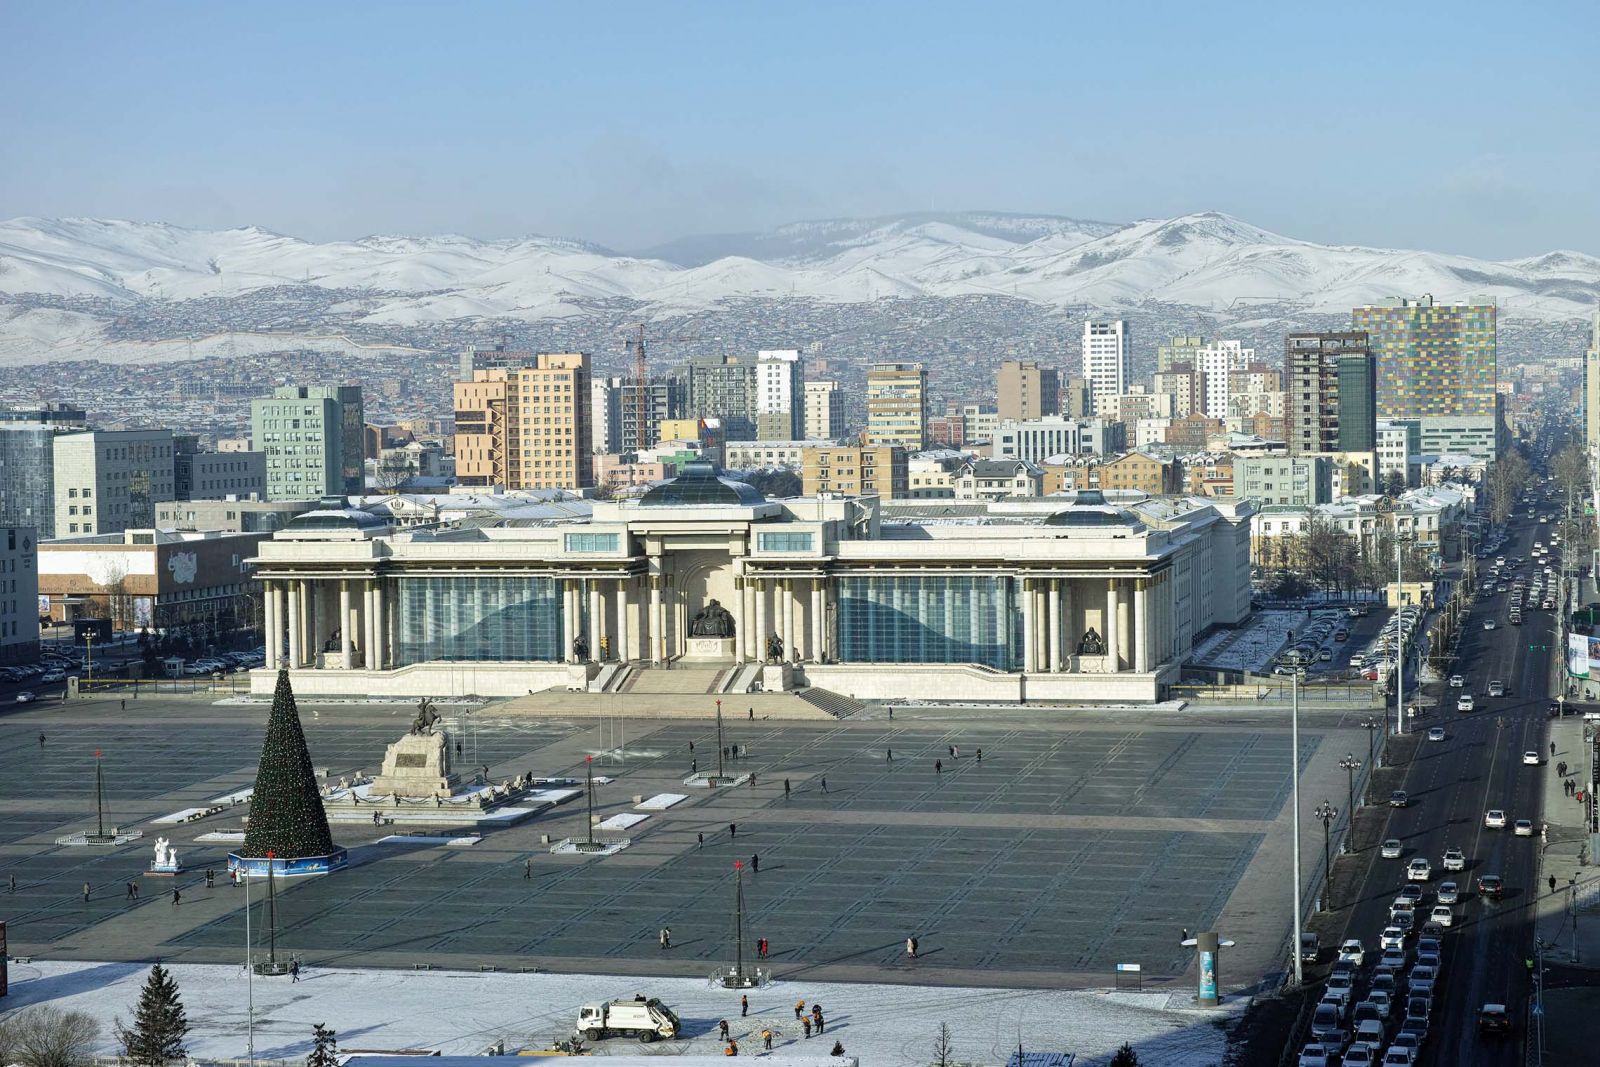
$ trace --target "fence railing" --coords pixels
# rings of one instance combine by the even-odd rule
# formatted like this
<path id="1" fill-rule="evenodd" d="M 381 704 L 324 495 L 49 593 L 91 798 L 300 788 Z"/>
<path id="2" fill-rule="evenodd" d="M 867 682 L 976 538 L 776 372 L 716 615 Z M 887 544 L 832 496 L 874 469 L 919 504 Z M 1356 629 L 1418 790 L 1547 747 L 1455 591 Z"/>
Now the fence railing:
<path id="1" fill-rule="evenodd" d="M 240 672 L 218 676 L 200 676 L 173 678 L 151 678 L 133 679 L 113 677 L 87 679 L 79 678 L 78 691 L 80 698 L 113 696 L 129 699 L 136 699 L 144 695 L 152 696 L 163 693 L 192 693 L 196 692 L 247 693 L 250 687 L 247 673 Z"/>

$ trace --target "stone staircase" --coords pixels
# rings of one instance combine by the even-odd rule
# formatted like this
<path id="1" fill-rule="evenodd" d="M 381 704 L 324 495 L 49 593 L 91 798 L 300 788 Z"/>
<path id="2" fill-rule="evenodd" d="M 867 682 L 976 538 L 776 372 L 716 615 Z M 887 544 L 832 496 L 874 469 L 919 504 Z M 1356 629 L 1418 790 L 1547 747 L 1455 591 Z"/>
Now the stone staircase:
<path id="1" fill-rule="evenodd" d="M 677 668 L 645 667 L 641 665 L 631 670 L 618 692 L 664 696 L 706 694 L 712 693 L 724 668 Z"/>
<path id="2" fill-rule="evenodd" d="M 855 714 L 865 707 L 864 703 L 828 690 L 812 687 L 795 693 L 796 697 L 819 708 L 836 718 L 845 718 Z"/>

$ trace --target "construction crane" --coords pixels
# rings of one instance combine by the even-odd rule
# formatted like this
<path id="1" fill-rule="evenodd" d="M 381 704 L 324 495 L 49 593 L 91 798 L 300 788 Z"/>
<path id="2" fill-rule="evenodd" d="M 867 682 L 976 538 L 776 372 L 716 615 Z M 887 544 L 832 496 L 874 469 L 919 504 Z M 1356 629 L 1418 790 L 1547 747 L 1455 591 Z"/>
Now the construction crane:
<path id="1" fill-rule="evenodd" d="M 650 400 L 644 326 L 643 322 L 635 324 L 637 331 L 636 338 L 626 342 L 631 360 L 634 387 L 636 452 L 653 446 L 655 442 L 648 439 L 650 422 Z"/>

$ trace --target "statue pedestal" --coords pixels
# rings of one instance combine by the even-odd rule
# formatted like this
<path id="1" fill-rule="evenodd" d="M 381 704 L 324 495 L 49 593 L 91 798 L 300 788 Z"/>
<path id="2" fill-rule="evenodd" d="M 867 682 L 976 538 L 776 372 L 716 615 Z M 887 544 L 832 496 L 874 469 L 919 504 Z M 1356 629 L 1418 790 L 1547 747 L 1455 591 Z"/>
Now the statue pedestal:
<path id="1" fill-rule="evenodd" d="M 795 670 L 792 665 L 784 663 L 769 663 L 763 666 L 761 683 L 763 692 L 786 692 L 792 688 L 795 678 Z"/>
<path id="2" fill-rule="evenodd" d="M 393 795 L 397 797 L 450 797 L 457 784 L 456 776 L 450 772 L 448 740 L 443 733 L 411 734 L 388 746 L 381 771 L 370 784 L 369 793 L 373 795 Z"/>
<path id="3" fill-rule="evenodd" d="M 687 662 L 732 661 L 735 657 L 735 639 L 731 637 L 724 638 L 718 637 L 690 636 L 685 640 L 685 650 L 681 660 Z"/>

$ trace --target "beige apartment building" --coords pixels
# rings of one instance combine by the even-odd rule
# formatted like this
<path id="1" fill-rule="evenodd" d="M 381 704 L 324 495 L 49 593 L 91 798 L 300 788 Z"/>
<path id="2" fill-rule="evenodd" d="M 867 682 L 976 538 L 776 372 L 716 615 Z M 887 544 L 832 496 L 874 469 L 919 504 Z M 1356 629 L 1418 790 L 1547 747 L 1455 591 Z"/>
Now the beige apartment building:
<path id="1" fill-rule="evenodd" d="M 895 364 L 876 364 L 867 375 L 867 426 L 863 443 L 868 446 L 896 445 L 917 452 L 925 447 L 927 403 L 927 372 L 921 364 Z"/>
<path id="2" fill-rule="evenodd" d="M 909 496 L 908 450 L 898 446 L 838 447 L 805 449 L 802 467 L 803 495 L 833 494 L 855 496 L 877 495 L 882 499 L 902 499 Z"/>
<path id="3" fill-rule="evenodd" d="M 538 353 L 526 365 L 473 370 L 473 380 L 455 383 L 454 392 L 456 424 L 455 451 L 458 478 L 466 485 L 504 485 L 507 489 L 578 488 L 594 485 L 591 448 L 591 395 L 589 357 L 584 353 Z"/>
<path id="4" fill-rule="evenodd" d="M 505 485 L 507 481 L 505 426 L 507 390 L 507 371 L 503 369 L 473 371 L 473 380 L 455 382 L 453 388 L 455 421 L 454 452 L 458 483 L 468 486 L 488 486 Z"/>
<path id="5" fill-rule="evenodd" d="M 803 388 L 804 402 L 804 433 L 806 438 L 832 440 L 844 435 L 843 393 L 839 381 L 827 380 L 805 381 Z"/>
<path id="6" fill-rule="evenodd" d="M 1041 366 L 1033 361 L 1005 360 L 1001 365 L 997 374 L 997 405 L 1000 419 L 1018 421 L 1036 419 L 1045 415 L 1056 414 L 1060 412 L 1060 379 L 1058 370 Z"/>

